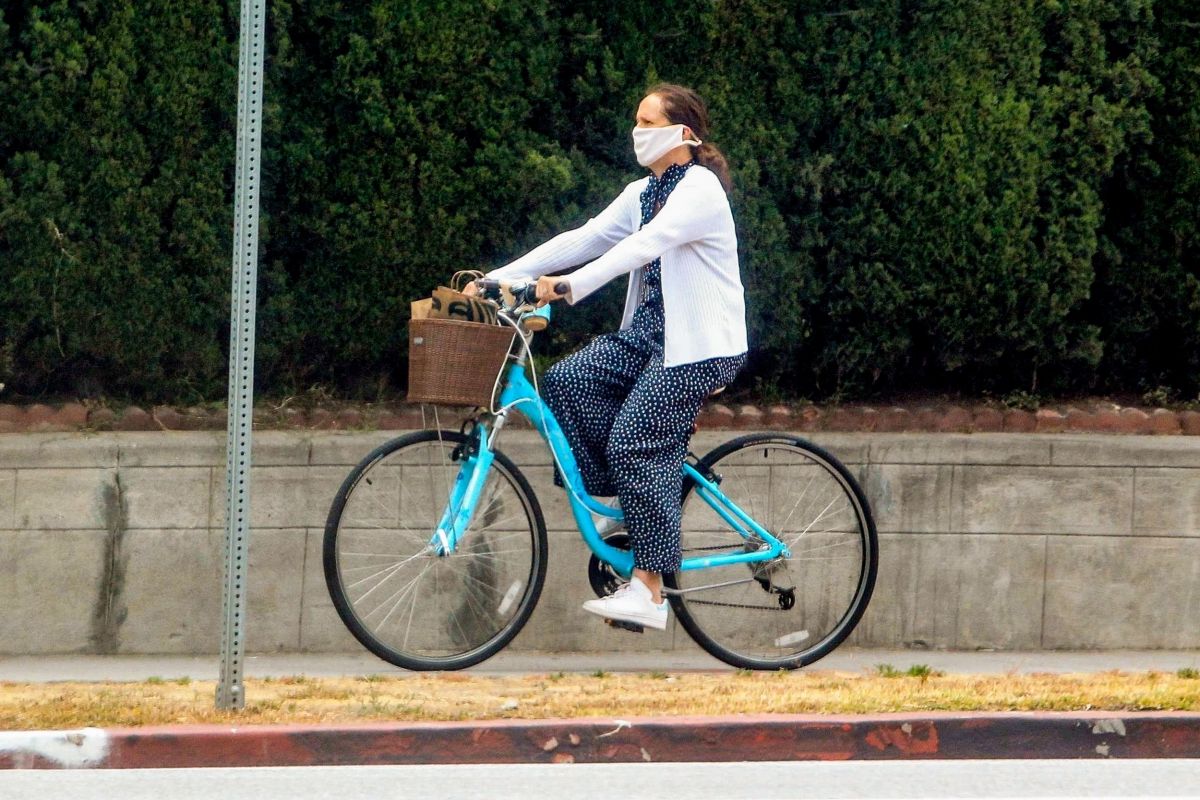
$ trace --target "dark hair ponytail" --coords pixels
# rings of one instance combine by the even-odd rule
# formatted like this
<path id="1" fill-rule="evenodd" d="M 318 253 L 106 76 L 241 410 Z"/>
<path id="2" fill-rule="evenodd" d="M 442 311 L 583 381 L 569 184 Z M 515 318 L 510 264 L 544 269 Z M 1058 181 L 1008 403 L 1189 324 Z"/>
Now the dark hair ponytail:
<path id="1" fill-rule="evenodd" d="M 714 145 L 707 141 L 709 129 L 708 111 L 706 105 L 697 93 L 690 89 L 679 85 L 667 83 L 660 83 L 648 88 L 646 95 L 657 95 L 661 98 L 663 112 L 670 123 L 686 125 L 704 143 L 694 149 L 697 161 L 716 174 L 726 192 L 731 192 L 732 184 L 729 168 L 724 154 Z"/>
<path id="2" fill-rule="evenodd" d="M 696 154 L 696 160 L 716 174 L 726 192 L 730 192 L 732 188 L 732 182 L 727 162 L 723 153 L 716 146 L 706 142 L 695 148 Z"/>

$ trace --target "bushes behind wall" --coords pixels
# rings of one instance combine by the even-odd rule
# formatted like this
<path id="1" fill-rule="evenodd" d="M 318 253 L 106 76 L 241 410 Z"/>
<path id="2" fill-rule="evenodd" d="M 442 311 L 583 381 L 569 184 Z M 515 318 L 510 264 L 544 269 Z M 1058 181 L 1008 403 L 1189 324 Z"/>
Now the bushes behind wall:
<path id="1" fill-rule="evenodd" d="M 647 84 L 662 79 L 694 85 L 710 102 L 713 141 L 729 156 L 754 355 L 738 383 L 771 395 L 850 398 L 909 391 L 1074 393 L 1154 390 L 1190 399 L 1200 388 L 1200 14 L 1188 0 L 995 0 L 685 3 L 276 0 L 270 4 L 264 131 L 257 379 L 260 391 L 279 395 L 318 386 L 351 398 L 386 396 L 404 390 L 407 304 L 461 268 L 492 268 L 595 213 L 640 174 L 628 141 L 634 110 Z M 238 5 L 219 1 L 9 2 L 0 22 L 0 379 L 11 398 L 67 394 L 162 402 L 217 400 L 225 392 L 232 207 Z M 563 311 L 540 345 L 547 356 L 562 354 L 617 323 L 624 285 L 613 285 L 586 303 Z"/>

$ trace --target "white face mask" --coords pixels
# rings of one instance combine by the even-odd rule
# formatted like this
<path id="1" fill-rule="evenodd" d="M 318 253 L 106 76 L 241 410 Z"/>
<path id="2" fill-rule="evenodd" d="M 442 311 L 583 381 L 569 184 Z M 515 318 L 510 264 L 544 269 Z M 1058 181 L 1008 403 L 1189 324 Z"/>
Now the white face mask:
<path id="1" fill-rule="evenodd" d="M 662 127 L 635 127 L 632 132 L 634 148 L 638 163 L 647 168 L 673 149 L 681 145 L 698 146 L 703 142 L 696 140 L 684 140 L 683 135 L 684 125 L 679 124 Z"/>

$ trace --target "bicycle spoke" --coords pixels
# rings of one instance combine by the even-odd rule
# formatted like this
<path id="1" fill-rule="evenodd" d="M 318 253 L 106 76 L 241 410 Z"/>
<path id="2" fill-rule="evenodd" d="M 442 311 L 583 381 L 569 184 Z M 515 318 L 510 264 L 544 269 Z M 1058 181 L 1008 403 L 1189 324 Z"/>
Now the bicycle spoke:
<path id="1" fill-rule="evenodd" d="M 755 519 L 760 519 L 762 518 L 757 509 L 757 505 L 754 501 L 754 495 L 751 490 L 747 495 L 746 499 L 749 503 L 750 507 L 750 516 Z M 752 485 L 752 483 L 747 485 Z"/>
<path id="2" fill-rule="evenodd" d="M 408 642 L 411 631 L 413 618 L 416 608 L 416 603 L 412 603 L 409 610 L 408 623 L 405 630 L 405 635 L 402 643 L 402 647 L 407 647 Z M 425 571 L 418 575 L 416 580 L 419 586 L 419 581 L 425 576 Z M 415 586 L 414 588 L 414 595 L 415 593 Z M 384 621 L 386 623 L 386 617 Z"/>
<path id="3" fill-rule="evenodd" d="M 807 534 L 816 523 L 822 519 L 827 511 L 837 502 L 837 498 L 833 499 L 811 523 L 809 524 L 801 534 L 802 537 Z"/>
<path id="4" fill-rule="evenodd" d="M 786 518 L 780 526 L 780 530 L 785 529 L 790 521 L 796 510 L 807 495 L 809 489 L 818 476 L 814 474 L 807 484 Z"/>
<path id="5" fill-rule="evenodd" d="M 458 630 L 460 634 L 462 641 L 466 642 L 470 641 L 470 637 L 467 634 L 458 618 L 458 614 L 453 614 L 449 617 Z"/>
<path id="6" fill-rule="evenodd" d="M 470 558 L 481 558 L 505 561 L 498 557 L 501 555 L 515 553 L 526 553 L 529 551 L 525 548 L 512 548 L 504 550 L 496 550 L 488 552 L 476 552 L 470 554 Z"/>
<path id="7" fill-rule="evenodd" d="M 767 508 L 765 520 L 765 529 L 769 531 L 775 531 L 779 529 L 773 527 L 775 515 L 774 503 L 771 502 L 774 490 L 775 470 L 768 468 L 767 473 Z"/>
<path id="8" fill-rule="evenodd" d="M 488 592 L 494 594 L 500 594 L 499 589 L 493 585 L 467 574 L 464 567 L 463 570 L 459 574 L 464 580 L 483 588 Z"/>
<path id="9" fill-rule="evenodd" d="M 396 553 L 377 553 L 352 551 L 354 552 L 344 552 L 342 557 L 369 558 L 386 558 L 393 561 L 399 557 Z M 347 570 L 358 570 L 375 568 L 379 564 L 369 564 L 364 566 L 347 568 Z M 418 555 L 424 554 L 424 551 L 415 554 Z"/>
<path id="10" fill-rule="evenodd" d="M 347 589 L 351 589 L 367 581 L 376 576 L 387 572 L 391 574 L 377 585 L 382 585 L 391 575 L 396 573 L 413 560 L 428 555 L 425 553 L 417 553 L 404 560 L 359 580 L 353 583 L 347 585 Z M 359 598 L 363 599 L 366 595 Z"/>
<path id="11" fill-rule="evenodd" d="M 384 619 L 380 621 L 379 626 L 383 626 L 399 604 L 403 597 L 425 573 L 429 568 L 429 564 L 426 567 L 406 584 L 380 603 L 364 617 L 368 619 L 381 609 L 387 606 L 391 603 L 393 608 L 385 615 Z M 360 602 L 368 595 L 363 595 L 356 599 Z M 369 594 L 375 590 L 371 589 L 367 594 Z"/>
<path id="12" fill-rule="evenodd" d="M 846 555 L 838 554 L 838 555 L 815 557 L 805 556 L 792 556 L 787 562 L 802 562 L 806 561 L 815 562 L 822 562 L 852 559 L 858 559 L 859 555 L 856 553 Z"/>
<path id="13" fill-rule="evenodd" d="M 491 612 L 477 603 L 475 597 L 471 592 L 467 591 L 462 594 L 467 604 L 473 606 L 477 613 L 476 616 L 488 616 Z M 462 572 L 459 576 L 482 586 L 488 590 L 493 594 L 499 594 L 499 590 L 489 584 L 483 583 Z"/>
<path id="14" fill-rule="evenodd" d="M 806 547 L 799 553 L 814 553 L 835 547 L 856 547 L 860 545 L 856 535 L 852 539 L 851 535 L 847 535 L 845 542 L 831 542 L 826 545 L 819 545 L 812 547 Z M 803 535 L 797 535 L 786 541 L 788 550 L 799 547 Z M 796 552 L 793 551 L 792 558 L 797 558 Z"/>

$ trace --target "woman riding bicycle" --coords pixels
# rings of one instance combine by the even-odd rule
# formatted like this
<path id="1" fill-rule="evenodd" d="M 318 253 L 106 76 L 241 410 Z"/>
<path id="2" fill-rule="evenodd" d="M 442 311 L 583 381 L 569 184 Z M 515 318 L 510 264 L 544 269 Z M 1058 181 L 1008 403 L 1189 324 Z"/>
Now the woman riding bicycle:
<path id="1" fill-rule="evenodd" d="M 708 114 L 704 102 L 692 89 L 663 83 L 650 88 L 637 109 L 633 143 L 638 162 L 653 174 L 629 184 L 612 204 L 581 227 L 561 234 L 486 276 L 493 279 L 537 278 L 538 305 L 565 298 L 572 306 L 618 276 L 630 274 L 620 330 L 599 335 L 585 347 L 547 370 L 541 390 L 575 453 L 586 490 L 595 496 L 618 496 L 635 557 L 633 578 L 611 596 L 583 603 L 585 610 L 606 618 L 664 630 L 669 607 L 662 595 L 662 573 L 674 573 L 680 566 L 681 470 L 694 422 L 704 398 L 733 379 L 745 361 L 747 349 L 744 291 L 740 278 L 735 228 L 727 196 L 731 184 L 725 157 L 707 140 Z M 550 275 L 581 264 L 586 265 L 568 275 Z"/>

